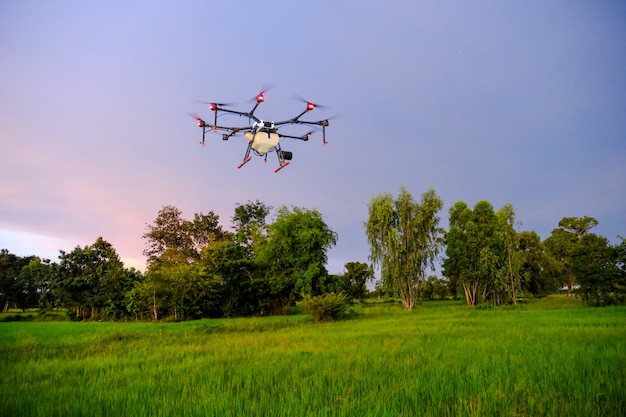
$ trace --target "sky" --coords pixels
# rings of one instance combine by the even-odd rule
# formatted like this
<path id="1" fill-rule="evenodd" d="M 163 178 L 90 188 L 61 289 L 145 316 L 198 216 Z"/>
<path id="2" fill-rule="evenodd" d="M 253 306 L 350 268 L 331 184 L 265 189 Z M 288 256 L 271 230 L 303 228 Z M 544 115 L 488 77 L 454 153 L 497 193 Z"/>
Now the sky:
<path id="1" fill-rule="evenodd" d="M 531 0 L 522 2 L 481 0 L 396 1 L 344 0 L 315 2 L 269 1 L 140 1 L 24 0 L 0 3 L 0 246 L 19 256 L 34 255 L 58 261 L 59 252 L 90 245 L 100 237 L 111 243 L 127 266 L 145 269 L 143 234 L 164 205 L 176 206 L 188 220 L 196 213 L 214 211 L 226 229 L 237 205 L 258 200 L 272 207 L 291 206 L 318 210 L 339 241 L 328 253 L 328 272 L 341 274 L 347 261 L 368 262 L 369 248 L 364 230 L 370 199 L 385 192 L 395 197 L 403 186 L 417 199 L 431 186 L 444 201 L 440 226 L 448 228 L 448 209 L 459 200 L 471 205 L 487 199 L 496 210 L 509 202 L 514 207 L 519 230 L 535 231 L 545 240 L 563 217 L 593 216 L 600 223 L 593 231 L 615 242 L 626 233 L 626 3 L 622 0 Z M 255 114 L 265 120 L 288 120 L 305 108 L 293 95 L 327 106 L 302 118 L 309 121 L 335 116 L 325 134 L 329 144 L 323 148 L 320 131 L 307 142 L 281 140 L 282 148 L 295 154 L 289 166 L 277 173 L 274 153 L 265 165 L 259 156 L 239 170 L 247 143 L 241 135 L 224 142 L 219 134 L 211 134 L 204 149 L 200 146 L 201 132 L 189 112 L 211 120 L 212 114 L 203 101 L 234 102 L 242 112 L 252 109 L 249 100 L 268 84 L 273 86 Z M 303 135 L 308 129 L 300 125 L 283 132 Z M 219 122 L 242 123 L 238 117 L 224 116 Z"/>

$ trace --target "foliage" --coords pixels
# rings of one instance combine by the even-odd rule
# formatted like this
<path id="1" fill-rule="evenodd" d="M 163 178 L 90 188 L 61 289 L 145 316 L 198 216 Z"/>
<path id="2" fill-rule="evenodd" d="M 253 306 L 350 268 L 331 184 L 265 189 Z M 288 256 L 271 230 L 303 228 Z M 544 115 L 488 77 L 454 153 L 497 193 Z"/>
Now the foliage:
<path id="1" fill-rule="evenodd" d="M 443 232 L 438 226 L 439 219 L 438 214 L 444 204 L 432 188 L 423 194 L 420 203 L 416 203 L 406 188 L 401 188 L 400 193 L 396 200 L 389 194 L 378 195 L 369 202 L 369 216 L 365 226 L 370 249 L 370 260 L 381 268 L 382 280 L 386 282 L 386 286 L 393 289 L 407 309 L 413 309 L 418 298 L 418 289 L 420 281 L 424 279 L 427 268 L 434 268 L 434 262 L 443 243 L 441 237 Z"/>
<path id="2" fill-rule="evenodd" d="M 534 232 L 523 231 L 519 233 L 519 248 L 522 258 L 522 263 L 520 270 L 522 288 L 536 297 L 544 297 L 554 292 L 559 285 L 560 271 L 560 265 L 547 251 L 538 234 Z"/>
<path id="3" fill-rule="evenodd" d="M 497 295 L 495 304 L 503 304 L 505 298 L 508 294 L 508 299 L 512 304 L 516 304 L 516 297 L 521 289 L 521 282 L 520 272 L 523 261 L 523 257 L 519 249 L 519 236 L 514 228 L 515 224 L 515 213 L 512 204 L 505 204 L 496 214 L 498 225 L 498 236 L 502 243 L 503 247 L 503 251 L 502 256 L 506 259 L 501 263 L 501 267 L 496 276 L 496 283 L 494 291 Z"/>
<path id="4" fill-rule="evenodd" d="M 340 278 L 344 290 L 349 297 L 362 301 L 366 297 L 367 291 L 366 284 L 374 279 L 374 272 L 371 266 L 365 263 L 359 262 L 349 262 L 345 264 L 345 272 Z"/>
<path id="5" fill-rule="evenodd" d="M 441 279 L 435 276 L 429 276 L 422 284 L 420 288 L 420 299 L 425 301 L 436 300 L 444 300 L 449 296 L 450 292 L 448 286 L 449 282 L 447 281 L 449 280 Z"/>
<path id="6" fill-rule="evenodd" d="M 338 293 L 330 292 L 322 295 L 315 296 L 305 295 L 301 303 L 304 312 L 312 316 L 313 320 L 317 322 L 337 320 L 344 317 L 351 305 L 349 297 L 343 292 Z"/>
<path id="7" fill-rule="evenodd" d="M 134 301 L 138 307 L 138 311 L 151 316 L 153 320 L 157 320 L 168 317 L 175 321 L 193 318 L 207 317 L 215 314 L 217 308 L 219 288 L 221 281 L 220 277 L 199 263 L 174 263 L 172 264 L 163 264 L 152 268 L 147 272 L 144 280 L 137 286 L 136 296 Z"/>
<path id="8" fill-rule="evenodd" d="M 557 228 L 552 231 L 551 236 L 544 241 L 545 246 L 558 264 L 556 270 L 560 272 L 559 280 L 567 286 L 568 296 L 573 296 L 573 289 L 576 278 L 572 266 L 572 254 L 580 243 L 580 239 L 598 224 L 597 219 L 585 216 L 581 218 L 575 217 L 565 217 L 561 219 Z"/>
<path id="9" fill-rule="evenodd" d="M 463 202 L 458 202 L 451 208 L 449 217 L 450 227 L 447 237 L 446 258 L 443 263 L 443 274 L 463 288 L 467 305 L 472 306 L 485 301 L 492 286 L 492 280 L 498 269 L 498 242 L 493 238 L 497 228 L 497 219 L 492 205 L 486 201 L 479 201 L 472 210 Z"/>
<path id="10" fill-rule="evenodd" d="M 370 257 L 374 265 L 348 261 L 344 274 L 330 275 L 326 269 L 327 251 L 337 242 L 337 234 L 330 229 L 317 210 L 281 207 L 272 223 L 265 222 L 271 208 L 258 201 L 238 205 L 232 218 L 234 233 L 223 231 L 218 215 L 196 213 L 191 221 L 183 218 L 175 206 L 164 206 L 145 233 L 148 268 L 145 274 L 133 269 L 126 269 L 111 244 L 99 237 L 93 245 L 76 248 L 68 253 L 60 251 L 59 264 L 33 256 L 19 257 L 4 249 L 0 253 L 0 303 L 4 310 L 41 307 L 39 319 L 57 319 L 61 311 L 76 320 L 182 320 L 206 317 L 230 317 L 301 313 L 296 301 L 332 293 L 363 302 L 367 294 L 366 283 L 373 279 L 373 266 L 381 266 L 382 280 L 376 283 L 376 296 L 398 297 L 408 309 L 414 308 L 417 300 L 443 299 L 463 288 L 468 305 L 515 303 L 523 292 L 544 298 L 560 283 L 567 282 L 571 290 L 575 276 L 581 283 L 580 295 L 588 305 L 606 305 L 624 303 L 626 245 L 611 246 L 606 239 L 589 233 L 598 221 L 588 217 L 564 217 L 545 243 L 533 232 L 517 232 L 513 207 L 507 204 L 495 213 L 489 202 L 481 201 L 473 209 L 458 201 L 450 210 L 450 229 L 446 235 L 447 245 L 443 269 L 446 279 L 425 278 L 426 268 L 432 268 L 443 242 L 438 215 L 443 203 L 431 188 L 418 204 L 403 187 L 396 201 L 386 193 L 370 200 L 370 216 L 365 226 L 372 251 Z M 22 321 L 24 316 L 8 318 Z"/>
<path id="11" fill-rule="evenodd" d="M 621 244 L 617 246 L 611 246 L 606 238 L 591 233 L 583 235 L 578 243 L 571 253 L 571 270 L 580 285 L 578 292 L 585 303 L 592 306 L 606 306 L 626 303 L 626 271 L 624 271 L 624 265 L 626 261 L 626 240 L 622 240 Z"/>
<path id="12" fill-rule="evenodd" d="M 263 288 L 264 280 L 255 277 L 257 270 L 256 262 L 249 258 L 250 253 L 246 247 L 229 238 L 209 244 L 203 251 L 201 263 L 219 279 L 220 314 L 226 317 L 236 317 L 256 315 L 261 314 L 262 308 L 262 299 L 269 291 Z"/>
<path id="13" fill-rule="evenodd" d="M 140 275 L 136 270 L 126 270 L 115 250 L 111 244 L 99 237 L 93 245 L 82 247 L 77 246 L 73 251 L 68 253 L 61 251 L 60 260 L 57 273 L 50 289 L 58 305 L 73 310 L 75 316 L 79 318 L 103 318 L 116 319 L 125 315 L 126 307 L 123 302 L 126 292 L 130 290 Z"/>
<path id="14" fill-rule="evenodd" d="M 459 201 L 450 208 L 450 226 L 446 241 L 446 257 L 442 264 L 444 276 L 448 277 L 451 290 L 456 292 L 462 288 L 468 307 L 488 302 L 493 305 L 516 304 L 522 290 L 528 290 L 538 296 L 553 288 L 550 278 L 553 269 L 538 236 L 533 232 L 518 232 L 515 228 L 515 212 L 512 204 L 506 204 L 495 213 L 492 204 L 484 200 L 477 203 L 472 210 L 465 202 Z"/>
<path id="15" fill-rule="evenodd" d="M 2 305 L 2 312 L 6 312 L 12 303 L 17 308 L 24 309 L 28 307 L 32 304 L 37 305 L 38 296 L 37 292 L 45 283 L 46 278 L 48 274 L 44 270 L 50 262 L 47 260 L 42 261 L 35 256 L 23 257 L 19 257 L 9 252 L 7 248 L 0 250 L 0 305 Z M 22 275 L 22 270 L 30 265 L 30 266 Z M 40 268 L 36 265 L 42 265 Z"/>
<path id="16" fill-rule="evenodd" d="M 254 259 L 257 249 L 262 245 L 266 238 L 266 232 L 267 226 L 266 219 L 271 210 L 271 207 L 258 200 L 254 202 L 249 201 L 245 204 L 238 204 L 235 208 L 235 212 L 232 218 L 233 225 L 237 242 L 243 245 L 247 250 L 247 256 Z"/>
<path id="17" fill-rule="evenodd" d="M 182 212 L 174 206 L 166 205 L 159 212 L 153 224 L 147 226 L 147 230 L 142 237 L 146 240 L 146 248 L 144 252 L 148 259 L 148 265 L 150 266 L 163 261 L 164 255 L 180 259 L 186 262 L 197 261 L 200 257 L 202 249 L 207 246 L 209 242 L 221 239 L 225 233 L 219 223 L 219 216 L 211 211 L 207 214 L 195 213 L 193 221 L 186 220 L 181 217 Z"/>
<path id="18" fill-rule="evenodd" d="M 269 313 L 275 313 L 279 312 L 305 294 L 314 295 L 323 294 L 332 283 L 325 266 L 327 259 L 326 251 L 336 244 L 337 236 L 327 225 L 318 211 L 295 207 L 290 208 L 282 207 L 278 210 L 277 218 L 268 228 L 268 239 L 260 249 L 257 260 L 272 293 L 272 300 Z"/>

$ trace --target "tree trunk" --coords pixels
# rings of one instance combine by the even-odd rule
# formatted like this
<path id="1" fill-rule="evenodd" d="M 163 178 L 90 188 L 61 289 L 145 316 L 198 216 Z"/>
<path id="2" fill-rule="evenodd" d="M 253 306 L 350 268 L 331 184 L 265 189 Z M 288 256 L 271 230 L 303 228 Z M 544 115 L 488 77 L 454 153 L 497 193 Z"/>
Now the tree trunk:
<path id="1" fill-rule="evenodd" d="M 10 300 L 7 299 L 3 308 L 2 313 L 6 313 L 8 311 L 10 303 Z"/>
<path id="2" fill-rule="evenodd" d="M 475 283 L 471 284 L 465 283 L 463 283 L 464 293 L 465 291 L 466 302 L 468 306 L 472 306 L 476 305 L 477 289 L 477 284 Z"/>
<path id="3" fill-rule="evenodd" d="M 509 247 L 508 253 L 509 273 L 511 281 L 512 297 L 512 302 L 515 306 L 516 302 L 515 285 L 513 272 L 512 265 L 511 253 L 511 249 Z"/>
<path id="4" fill-rule="evenodd" d="M 153 287 L 153 313 L 154 321 L 158 321 L 158 316 L 156 302 L 156 291 Z"/>
<path id="5" fill-rule="evenodd" d="M 573 275 L 568 275 L 567 284 L 568 285 L 567 298 L 572 298 L 573 296 L 573 292 L 572 294 L 573 289 L 574 277 Z"/>

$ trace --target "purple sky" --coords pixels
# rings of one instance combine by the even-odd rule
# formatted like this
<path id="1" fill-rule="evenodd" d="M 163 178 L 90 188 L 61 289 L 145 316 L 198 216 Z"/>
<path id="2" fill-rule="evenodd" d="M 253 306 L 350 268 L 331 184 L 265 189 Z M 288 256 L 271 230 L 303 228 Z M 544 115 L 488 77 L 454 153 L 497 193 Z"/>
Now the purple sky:
<path id="1" fill-rule="evenodd" d="M 275 207 L 287 205 L 319 210 L 340 241 L 329 253 L 329 272 L 340 273 L 347 261 L 366 261 L 369 251 L 363 227 L 370 198 L 381 193 L 397 194 L 403 185 L 418 199 L 432 185 L 445 202 L 441 225 L 447 228 L 447 211 L 458 199 L 473 205 L 484 198 L 497 208 L 512 202 L 523 230 L 534 230 L 545 239 L 563 216 L 590 216 L 600 221 L 595 231 L 615 242 L 618 235 L 626 236 L 626 2 L 621 0 L 577 1 L 349 1 L 317 2 L 269 1 L 118 1 L 24 1 L 0 3 L 0 247 L 21 256 L 38 255 L 57 261 L 58 251 L 93 244 L 100 235 L 112 244 L 128 266 L 143 268 L 144 231 L 164 204 L 177 206 L 189 220 L 197 212 L 215 211 L 227 228 L 236 205 L 257 199 Z M 267 120 L 287 119 L 301 112 L 303 104 L 291 99 L 294 93 L 330 107 L 307 116 L 310 120 L 340 114 L 327 131 L 328 146 L 321 147 L 321 131 L 308 142 L 281 142 L 294 156 L 291 165 L 275 175 L 276 159 L 272 153 L 266 166 L 258 156 L 238 171 L 247 144 L 241 135 L 225 142 L 213 134 L 204 149 L 199 146 L 201 131 L 187 113 L 196 112 L 210 120 L 209 108 L 193 100 L 239 102 L 238 110 L 249 111 L 248 101 L 268 82 L 275 85 L 255 114 Z"/>

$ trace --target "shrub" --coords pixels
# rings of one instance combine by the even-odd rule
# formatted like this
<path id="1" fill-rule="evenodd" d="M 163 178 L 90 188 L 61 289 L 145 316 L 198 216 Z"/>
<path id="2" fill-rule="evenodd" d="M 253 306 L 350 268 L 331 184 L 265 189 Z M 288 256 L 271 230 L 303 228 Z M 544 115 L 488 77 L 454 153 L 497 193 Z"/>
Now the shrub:
<path id="1" fill-rule="evenodd" d="M 6 322 L 25 321 L 31 321 L 33 320 L 33 316 L 31 315 L 15 314 L 8 314 L 0 316 L 0 322 Z"/>
<path id="2" fill-rule="evenodd" d="M 305 313 L 311 315 L 315 322 L 330 321 L 340 319 L 346 315 L 351 304 L 348 296 L 342 292 L 338 293 L 330 292 L 322 295 L 311 297 L 309 294 L 305 296 L 301 304 Z"/>

